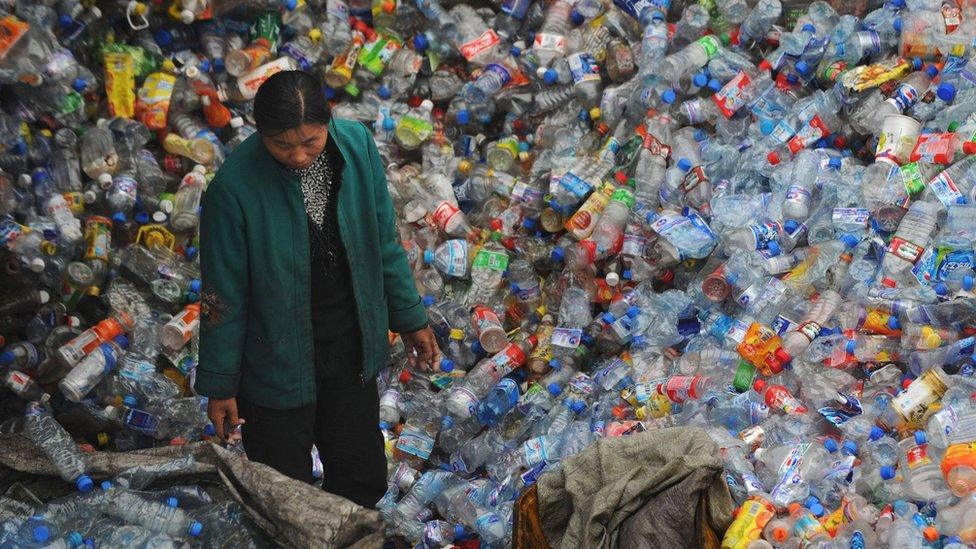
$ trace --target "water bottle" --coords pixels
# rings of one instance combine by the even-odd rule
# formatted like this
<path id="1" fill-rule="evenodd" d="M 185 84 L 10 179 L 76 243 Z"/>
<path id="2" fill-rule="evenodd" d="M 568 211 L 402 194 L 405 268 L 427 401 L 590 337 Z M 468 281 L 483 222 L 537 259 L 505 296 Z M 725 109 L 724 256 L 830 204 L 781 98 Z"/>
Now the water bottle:
<path id="1" fill-rule="evenodd" d="M 917 201 L 912 203 L 907 212 L 902 219 L 894 236 L 888 246 L 882 262 L 883 281 L 886 285 L 893 286 L 897 284 L 921 257 L 929 243 L 936 225 L 939 208 L 931 202 Z"/>
<path id="2" fill-rule="evenodd" d="M 61 477 L 66 481 L 74 483 L 78 490 L 84 493 L 90 491 L 94 485 L 90 477 L 86 474 L 88 467 L 87 459 L 78 449 L 71 437 L 44 406 L 36 402 L 28 405 L 26 416 L 25 425 L 28 436 L 45 454 L 51 461 Z"/>
<path id="3" fill-rule="evenodd" d="M 85 357 L 59 382 L 58 386 L 65 397 L 74 402 L 80 402 L 101 380 L 114 371 L 118 362 L 129 345 L 128 338 L 124 335 L 118 335 L 111 341 L 104 343 Z"/>

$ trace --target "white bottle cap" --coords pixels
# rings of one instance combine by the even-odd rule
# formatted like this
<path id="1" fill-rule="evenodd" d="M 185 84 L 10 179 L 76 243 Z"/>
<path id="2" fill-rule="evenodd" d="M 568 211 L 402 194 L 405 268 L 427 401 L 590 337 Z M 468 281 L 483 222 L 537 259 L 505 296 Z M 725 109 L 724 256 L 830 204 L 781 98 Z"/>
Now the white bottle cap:
<path id="1" fill-rule="evenodd" d="M 40 258 L 34 257 L 30 262 L 30 269 L 35 273 L 40 273 L 44 270 L 45 266 L 45 262 Z"/>
<path id="2" fill-rule="evenodd" d="M 48 303 L 50 299 L 50 295 L 47 291 L 43 290 L 39 290 L 38 293 L 39 302 L 40 304 L 44 304 Z"/>
<path id="3" fill-rule="evenodd" d="M 612 287 L 616 287 L 619 283 L 620 279 L 619 275 L 615 272 L 611 272 L 606 275 L 605 280 L 608 286 Z"/>
<path id="4" fill-rule="evenodd" d="M 186 77 L 192 80 L 198 79 L 201 73 L 199 68 L 193 64 L 189 66 L 185 67 L 183 72 Z M 205 95 L 201 97 L 201 102 L 205 99 L 209 100 L 208 96 Z"/>
<path id="5" fill-rule="evenodd" d="M 196 164 L 193 169 L 192 171 L 197 172 L 201 174 L 206 174 L 206 167 L 200 164 Z"/>
<path id="6" fill-rule="evenodd" d="M 233 117 L 230 121 L 230 126 L 233 128 L 239 128 L 243 126 L 244 122 L 242 118 L 240 117 Z"/>
<path id="7" fill-rule="evenodd" d="M 112 178 L 111 174 L 107 173 L 101 173 L 97 179 L 100 187 L 104 190 L 106 190 L 111 187 L 112 183 Z"/>
<path id="8" fill-rule="evenodd" d="M 421 104 L 420 106 L 421 108 L 429 111 L 433 109 L 433 103 L 432 101 L 428 99 L 424 99 Z"/>
<path id="9" fill-rule="evenodd" d="M 164 223 L 167 218 L 167 214 L 162 211 L 155 211 L 152 216 L 152 220 L 156 223 Z"/>
<path id="10" fill-rule="evenodd" d="M 193 11 L 186 9 L 188 10 L 182 10 L 180 16 L 182 23 L 188 25 L 193 23 L 196 17 Z"/>
<path id="11" fill-rule="evenodd" d="M 96 6 L 92 6 L 90 9 L 90 13 L 97 19 L 101 18 L 103 14 L 101 10 Z"/>
<path id="12" fill-rule="evenodd" d="M 165 200 L 161 200 L 159 204 L 159 210 L 164 213 L 168 215 L 172 213 L 173 209 L 173 202 L 167 199 Z"/>

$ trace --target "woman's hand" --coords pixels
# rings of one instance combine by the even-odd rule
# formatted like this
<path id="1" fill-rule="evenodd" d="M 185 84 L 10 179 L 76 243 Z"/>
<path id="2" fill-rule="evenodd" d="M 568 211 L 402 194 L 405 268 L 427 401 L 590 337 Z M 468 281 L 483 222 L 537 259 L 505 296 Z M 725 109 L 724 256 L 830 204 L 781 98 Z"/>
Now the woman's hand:
<path id="1" fill-rule="evenodd" d="M 400 334 L 402 340 L 407 354 L 408 364 L 412 367 L 419 367 L 424 370 L 429 371 L 433 371 L 440 356 L 440 351 L 437 344 L 435 336 L 430 327 L 426 327 L 417 331 Z"/>
<path id="2" fill-rule="evenodd" d="M 209 399 L 208 403 L 207 414 L 215 428 L 219 440 L 226 441 L 228 436 L 240 425 L 245 422 L 238 417 L 238 411 L 236 398 L 232 397 L 224 399 Z"/>

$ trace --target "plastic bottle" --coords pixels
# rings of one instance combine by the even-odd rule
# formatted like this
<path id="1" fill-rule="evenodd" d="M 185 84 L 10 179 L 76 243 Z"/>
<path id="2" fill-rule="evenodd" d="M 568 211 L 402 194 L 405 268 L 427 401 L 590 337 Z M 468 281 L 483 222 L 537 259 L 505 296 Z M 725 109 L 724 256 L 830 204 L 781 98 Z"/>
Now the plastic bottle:
<path id="1" fill-rule="evenodd" d="M 38 403 L 32 403 L 27 410 L 25 424 L 27 433 L 33 442 L 41 448 L 54 465 L 60 475 L 65 481 L 73 483 L 82 493 L 90 491 L 94 485 L 91 479 L 86 473 L 88 469 L 88 463 L 84 455 L 79 451 L 71 437 L 55 419 L 47 409 Z"/>

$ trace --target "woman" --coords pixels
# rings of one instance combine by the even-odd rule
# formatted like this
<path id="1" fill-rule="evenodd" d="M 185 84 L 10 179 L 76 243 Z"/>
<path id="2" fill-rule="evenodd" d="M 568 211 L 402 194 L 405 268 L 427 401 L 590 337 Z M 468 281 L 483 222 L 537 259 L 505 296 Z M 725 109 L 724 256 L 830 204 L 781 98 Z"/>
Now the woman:
<path id="1" fill-rule="evenodd" d="M 400 333 L 413 365 L 430 368 L 439 352 L 399 239 L 381 158 L 369 131 L 359 123 L 333 119 L 318 80 L 302 71 L 284 71 L 271 76 L 256 93 L 253 111 L 257 132 L 234 149 L 210 183 L 203 199 L 200 238 L 202 279 L 200 353 L 194 389 L 209 398 L 208 413 L 221 439 L 239 424 L 248 457 L 299 480 L 312 481 L 311 447 L 316 444 L 324 466 L 324 489 L 371 508 L 386 491 L 386 467 L 383 438 L 378 426 L 378 397 L 375 377 L 388 360 L 387 329 Z"/>

